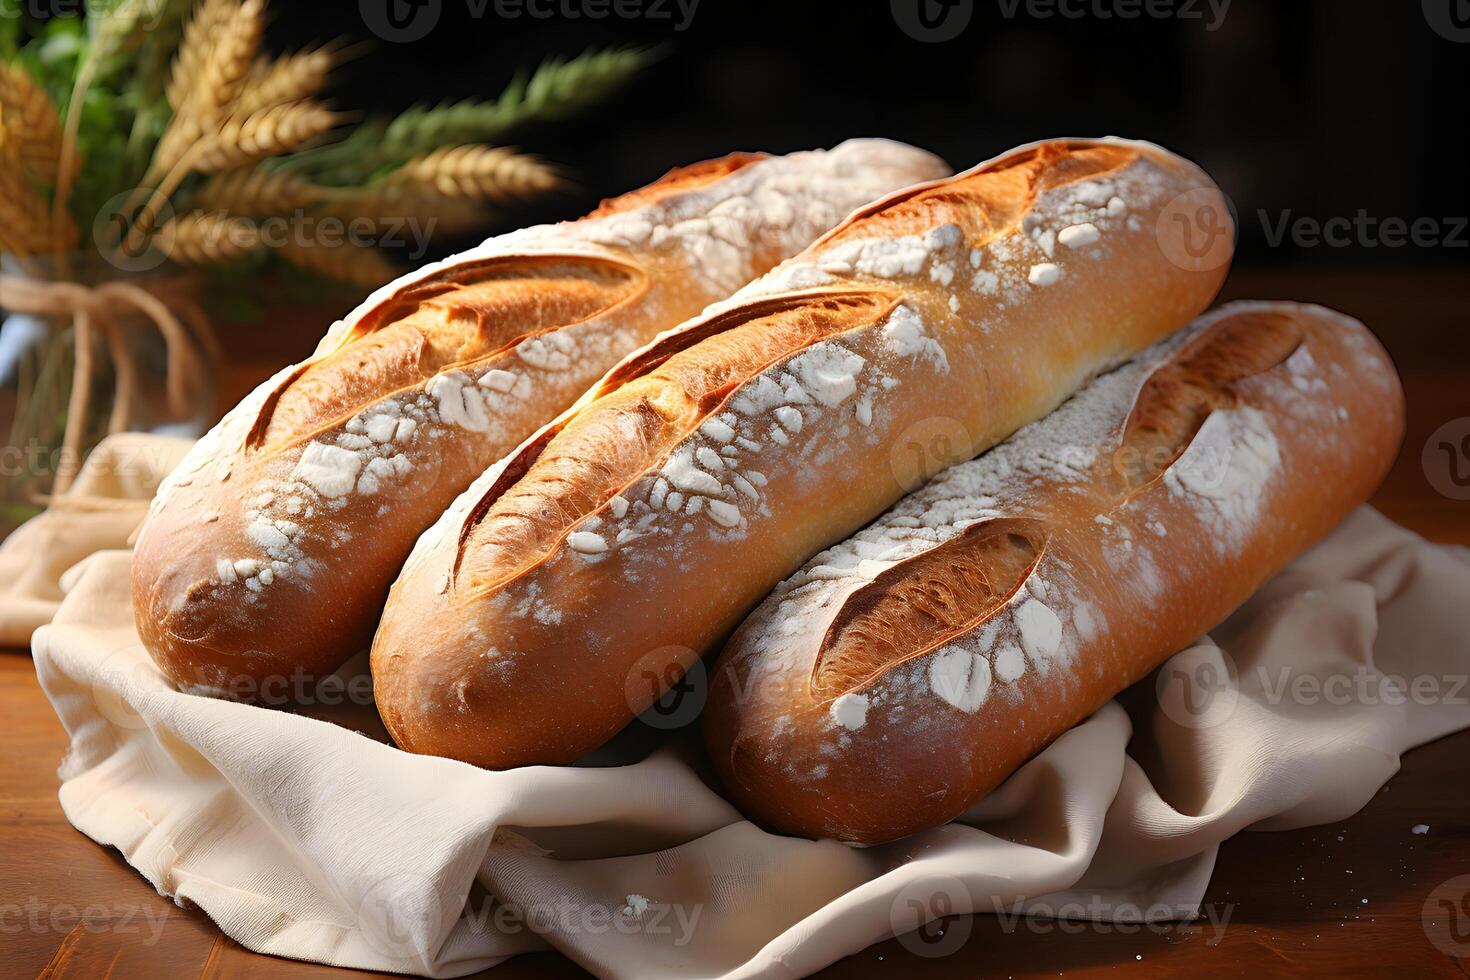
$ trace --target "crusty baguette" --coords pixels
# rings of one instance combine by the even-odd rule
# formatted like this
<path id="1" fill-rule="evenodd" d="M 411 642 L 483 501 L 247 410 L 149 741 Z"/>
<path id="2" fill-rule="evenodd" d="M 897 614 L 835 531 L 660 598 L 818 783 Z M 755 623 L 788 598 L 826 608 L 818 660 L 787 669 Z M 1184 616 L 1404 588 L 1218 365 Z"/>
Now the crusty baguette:
<path id="1" fill-rule="evenodd" d="M 1156 147 L 1133 142 L 1076 140 L 1027 146 L 961 176 L 897 194 L 860 212 L 793 261 L 625 361 L 570 412 L 477 482 L 420 541 L 395 586 L 373 647 L 375 698 L 388 729 L 402 747 L 495 767 L 571 761 L 612 736 L 810 555 L 864 525 L 937 468 L 972 455 L 1054 408 L 1086 379 L 1183 326 L 1210 302 L 1225 271 L 1171 262 L 1156 235 L 1171 201 L 1190 193 L 1225 214 L 1217 189 L 1198 168 Z M 966 445 L 911 461 L 907 444 L 938 415 L 967 432 Z"/>
<path id="2" fill-rule="evenodd" d="M 1325 309 L 1280 303 L 1239 303 L 1225 307 L 1092 384 L 1052 414 L 978 459 L 947 470 L 860 533 L 820 554 L 776 589 L 734 635 L 714 669 L 704 721 L 710 753 L 730 795 L 747 814 L 778 831 L 870 844 L 901 837 L 958 816 L 1041 748 L 1222 620 L 1295 555 L 1324 535 L 1369 496 L 1390 466 L 1402 436 L 1404 415 L 1399 381 L 1386 355 L 1362 324 Z"/>
<path id="3" fill-rule="evenodd" d="M 162 669 L 180 685 L 250 698 L 296 689 L 367 646 L 389 586 L 416 538 L 475 477 L 569 405 L 622 356 L 788 257 L 873 197 L 948 172 L 936 156 L 887 140 L 854 140 L 832 150 L 773 157 L 745 153 L 676 170 L 647 188 L 609 201 L 583 220 L 517 231 L 391 283 L 328 332 L 312 358 L 268 380 L 209 433 L 161 489 L 137 544 L 132 576 L 135 616 L 141 637 Z"/>

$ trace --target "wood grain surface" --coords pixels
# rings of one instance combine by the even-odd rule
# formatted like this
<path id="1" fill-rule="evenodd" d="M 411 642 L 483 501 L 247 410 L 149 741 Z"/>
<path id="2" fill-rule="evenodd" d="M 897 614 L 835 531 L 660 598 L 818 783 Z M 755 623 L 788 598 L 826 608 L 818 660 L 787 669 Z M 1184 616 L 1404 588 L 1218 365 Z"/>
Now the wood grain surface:
<path id="1" fill-rule="evenodd" d="M 1342 823 L 1289 832 L 1243 833 L 1223 844 L 1200 922 L 1164 927 L 1130 927 L 981 916 L 953 918 L 924 932 L 873 946 L 820 974 L 832 977 L 965 976 L 1213 976 L 1326 974 L 1470 977 L 1470 735 L 1469 730 L 1408 753 L 1401 770 L 1362 811 Z M 70 827 L 58 808 L 56 767 L 65 749 L 65 735 L 41 692 L 25 651 L 0 651 L 0 714 L 6 727 L 0 761 L 0 977 L 364 977 L 369 975 L 252 954 L 223 936 L 202 912 L 178 908 L 132 871 L 116 852 L 96 845 Z M 1380 335 L 1401 370 L 1409 397 L 1408 436 L 1397 465 L 1373 502 L 1386 514 L 1434 540 L 1470 545 L 1470 504 L 1438 493 L 1455 461 L 1452 452 L 1423 454 L 1427 441 L 1445 423 L 1470 416 L 1470 334 L 1462 270 L 1259 273 L 1237 269 L 1226 298 L 1278 298 L 1322 302 L 1361 317 Z M 332 311 L 267 317 L 269 331 L 253 330 L 234 342 L 221 400 L 230 404 L 280 364 L 308 353 Z M 549 953 L 520 957 L 484 974 L 500 980 L 586 976 L 567 959 Z"/>

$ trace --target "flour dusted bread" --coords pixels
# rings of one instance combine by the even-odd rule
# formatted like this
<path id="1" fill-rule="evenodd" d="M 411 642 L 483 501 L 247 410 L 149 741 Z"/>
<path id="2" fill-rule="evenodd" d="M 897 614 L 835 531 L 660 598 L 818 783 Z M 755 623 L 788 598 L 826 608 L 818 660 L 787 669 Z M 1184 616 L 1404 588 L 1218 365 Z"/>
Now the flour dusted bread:
<path id="1" fill-rule="evenodd" d="M 817 555 L 776 589 L 735 633 L 714 668 L 704 722 L 711 755 L 730 796 L 753 819 L 784 832 L 870 844 L 904 836 L 959 815 L 1045 745 L 1214 626 L 1299 552 L 1323 536 L 1369 496 L 1393 461 L 1403 432 L 1403 396 L 1392 364 L 1362 324 L 1322 308 L 1280 303 L 1228 305 L 1090 385 L 1052 414 L 976 460 L 948 469 L 855 536 Z"/>
<path id="2" fill-rule="evenodd" d="M 1070 140 L 1027 146 L 957 177 L 906 191 L 859 212 L 795 259 L 621 363 L 575 407 L 477 482 L 420 541 L 394 588 L 372 650 L 375 695 L 384 722 L 401 747 L 495 767 L 571 761 L 613 735 L 700 655 L 715 646 L 770 589 L 816 551 L 852 533 L 937 469 L 974 454 L 1055 407 L 1085 380 L 1183 326 L 1209 303 L 1225 271 L 1173 262 L 1159 237 L 1170 202 L 1188 193 L 1225 213 L 1217 191 L 1200 169 L 1154 146 L 1117 140 Z M 950 445 L 928 453 L 935 425 Z"/>
<path id="3" fill-rule="evenodd" d="M 178 684 L 245 697 L 277 696 L 329 671 L 368 643 L 386 592 L 416 538 L 477 475 L 569 405 L 619 358 L 801 249 L 857 206 L 892 190 L 948 172 L 933 155 L 885 140 L 854 140 L 832 149 L 774 157 L 744 153 L 674 171 L 649 187 L 610 201 L 582 220 L 511 233 L 389 284 L 329 331 L 312 357 L 268 380 L 207 435 L 161 489 L 138 541 L 133 566 L 133 599 L 139 633 L 161 668 Z"/>

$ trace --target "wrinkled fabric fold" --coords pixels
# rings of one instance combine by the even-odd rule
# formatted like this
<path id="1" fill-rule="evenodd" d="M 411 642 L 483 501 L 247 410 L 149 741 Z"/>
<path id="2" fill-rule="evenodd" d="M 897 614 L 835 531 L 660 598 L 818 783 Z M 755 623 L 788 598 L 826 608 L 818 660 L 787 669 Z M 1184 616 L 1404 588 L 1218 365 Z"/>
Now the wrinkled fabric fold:
<path id="1" fill-rule="evenodd" d="M 127 599 L 128 552 L 103 550 L 77 569 L 54 621 L 32 640 L 38 677 L 72 739 L 59 797 L 69 821 L 97 842 L 116 847 L 161 893 L 203 908 L 230 938 L 255 951 L 344 966 L 448 977 L 473 973 L 524 951 L 553 948 L 603 977 L 797 977 L 940 916 L 971 911 L 1103 919 L 1188 918 L 1196 915 L 1222 841 L 1242 830 L 1282 829 L 1341 819 L 1362 807 L 1397 769 L 1402 751 L 1470 725 L 1470 649 L 1457 620 L 1470 584 L 1466 550 L 1432 545 L 1365 508 L 1274 580 L 1217 630 L 1044 750 L 956 823 L 871 849 L 775 836 L 747 822 L 712 788 L 693 727 L 656 737 L 625 739 L 580 765 L 491 772 L 448 760 L 410 755 L 385 744 L 371 704 L 320 705 L 295 714 L 173 692 L 137 640 Z"/>
<path id="2" fill-rule="evenodd" d="M 52 496 L 46 509 L 0 541 L 0 647 L 26 647 L 35 630 L 53 619 L 63 597 L 66 572 L 79 562 L 102 549 L 123 548 L 142 521 L 160 480 L 182 459 L 194 440 L 130 432 L 108 436 L 89 454 L 75 482 L 66 492 Z M 34 459 L 28 465 L 51 465 Z"/>

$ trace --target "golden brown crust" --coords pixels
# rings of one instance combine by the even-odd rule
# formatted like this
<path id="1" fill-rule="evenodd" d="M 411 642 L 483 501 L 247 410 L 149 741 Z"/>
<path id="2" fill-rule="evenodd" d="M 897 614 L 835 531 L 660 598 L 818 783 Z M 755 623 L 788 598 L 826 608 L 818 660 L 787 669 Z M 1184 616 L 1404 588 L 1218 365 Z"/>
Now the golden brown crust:
<path id="1" fill-rule="evenodd" d="M 1031 520 L 999 519 L 969 526 L 947 542 L 884 572 L 847 598 L 824 635 L 813 662 L 810 683 L 814 693 L 835 697 L 861 686 L 879 672 L 904 660 L 930 652 L 977 626 L 1015 596 L 1046 548 L 1044 529 Z"/>
<path id="2" fill-rule="evenodd" d="M 398 293 L 356 324 L 337 349 L 311 360 L 272 392 L 259 414 L 247 444 L 250 449 L 286 448 L 313 432 L 335 426 L 394 392 L 421 385 L 446 370 L 470 368 L 538 335 L 580 324 L 642 299 L 650 286 L 646 274 L 636 267 L 601 259 L 524 258 L 466 264 Z"/>
<path id="3" fill-rule="evenodd" d="M 735 152 L 723 157 L 671 169 L 664 175 L 649 185 L 603 201 L 589 216 L 596 218 L 627 211 L 653 203 L 670 196 L 698 189 L 768 157 L 765 153 Z"/>
<path id="4" fill-rule="evenodd" d="M 133 599 L 139 634 L 163 670 L 180 685 L 255 699 L 267 684 L 305 674 L 289 688 L 317 680 L 367 645 L 391 581 L 417 537 L 473 478 L 572 403 L 620 357 L 787 257 L 870 197 L 944 172 L 942 161 L 908 146 L 873 140 L 787 157 L 741 155 L 675 172 L 654 186 L 610 202 L 588 219 L 511 233 L 385 287 L 324 337 L 313 357 L 266 382 L 208 435 L 161 490 L 134 552 Z"/>
<path id="5" fill-rule="evenodd" d="M 783 832 L 872 843 L 899 838 L 958 816 L 1043 746 L 1216 624 L 1303 549 L 1327 533 L 1372 492 L 1394 458 L 1403 430 L 1402 392 L 1386 354 L 1362 325 L 1326 310 L 1289 304 L 1235 304 L 1092 384 L 1067 405 L 986 456 L 948 471 L 856 537 L 823 554 L 777 590 L 732 637 L 715 668 L 704 724 L 707 740 L 727 790 L 749 816 Z M 866 641 L 859 664 L 845 656 L 854 622 Z M 849 564 L 855 555 L 879 555 L 880 573 Z M 898 600 L 917 591 L 928 597 L 919 609 L 899 608 Z"/>
<path id="6" fill-rule="evenodd" d="M 819 297 L 756 303 L 722 319 L 723 329 L 712 333 L 694 350 L 685 349 L 661 358 L 646 374 L 630 380 L 591 403 L 551 438 L 525 474 L 501 493 L 461 538 L 454 587 L 468 599 L 490 590 L 550 554 L 576 525 L 623 490 L 693 432 L 735 389 L 772 364 L 828 336 L 887 317 L 897 303 L 896 297 L 879 293 L 851 292 Z"/>
<path id="7" fill-rule="evenodd" d="M 1212 411 L 1233 409 L 1238 403 L 1237 383 L 1284 363 L 1301 345 L 1304 333 L 1296 317 L 1279 312 L 1252 311 L 1239 313 L 1217 324 L 1168 364 L 1152 374 L 1141 391 L 1114 456 L 1113 472 L 1121 491 L 1135 491 L 1157 477 L 1180 457 Z"/>
<path id="8" fill-rule="evenodd" d="M 640 671 L 665 684 L 724 637 L 767 591 L 814 552 L 852 532 L 954 458 L 908 457 L 916 432 L 937 421 L 961 429 L 970 455 L 1050 410 L 1088 377 L 1177 329 L 1208 305 L 1225 271 L 1178 266 L 1160 247 L 1156 228 L 1170 201 L 1190 191 L 1221 203 L 1213 184 L 1197 168 L 1154 147 L 1119 141 L 1063 141 L 1023 149 L 955 178 L 899 194 L 859 213 L 799 257 L 625 361 L 580 402 L 575 418 L 506 463 L 519 475 L 497 474 L 472 487 L 418 546 L 395 585 L 372 651 L 376 698 L 390 734 L 405 748 L 497 767 L 571 761 L 616 733 L 651 700 Z"/>

